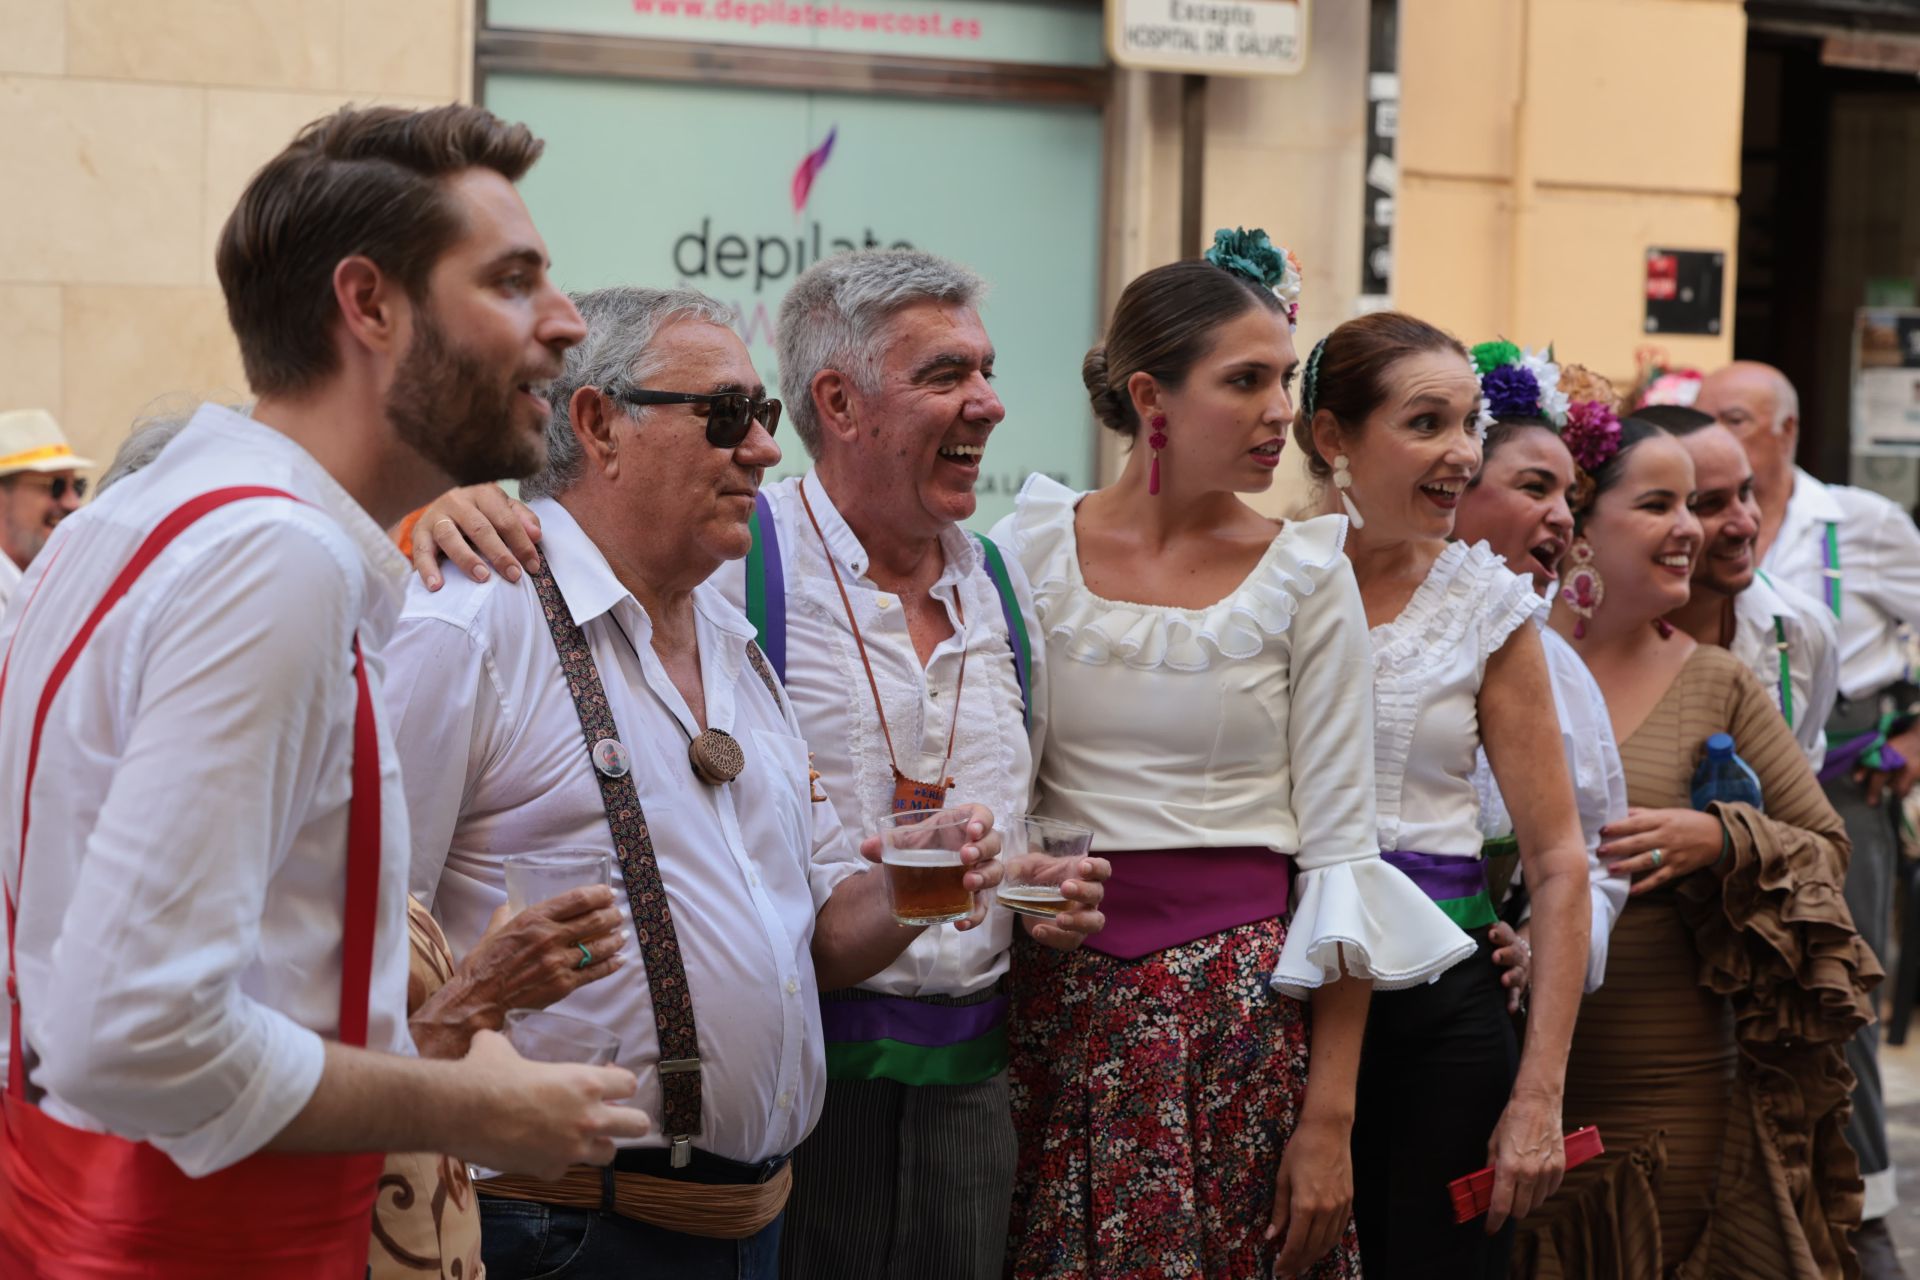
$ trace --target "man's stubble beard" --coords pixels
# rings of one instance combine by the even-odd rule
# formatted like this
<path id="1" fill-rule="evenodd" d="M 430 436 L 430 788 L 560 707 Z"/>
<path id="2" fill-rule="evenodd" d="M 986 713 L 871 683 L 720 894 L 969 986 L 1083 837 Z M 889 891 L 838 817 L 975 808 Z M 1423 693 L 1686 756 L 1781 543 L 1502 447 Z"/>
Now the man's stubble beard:
<path id="1" fill-rule="evenodd" d="M 401 440 L 451 479 L 455 487 L 525 477 L 541 469 L 547 460 L 544 436 L 525 436 L 515 423 L 517 383 L 500 383 L 499 367 L 452 345 L 429 309 L 420 307 L 416 331 L 401 361 L 386 399 L 385 412 Z"/>

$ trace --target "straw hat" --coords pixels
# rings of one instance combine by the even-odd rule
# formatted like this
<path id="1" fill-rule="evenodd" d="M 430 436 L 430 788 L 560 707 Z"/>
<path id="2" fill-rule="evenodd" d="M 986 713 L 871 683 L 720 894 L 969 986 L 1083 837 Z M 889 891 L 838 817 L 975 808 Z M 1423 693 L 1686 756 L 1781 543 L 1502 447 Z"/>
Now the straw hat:
<path id="1" fill-rule="evenodd" d="M 53 416 L 45 410 L 29 409 L 0 413 L 0 476 L 25 472 L 50 473 L 89 468 L 95 465 L 93 460 L 74 454 Z"/>

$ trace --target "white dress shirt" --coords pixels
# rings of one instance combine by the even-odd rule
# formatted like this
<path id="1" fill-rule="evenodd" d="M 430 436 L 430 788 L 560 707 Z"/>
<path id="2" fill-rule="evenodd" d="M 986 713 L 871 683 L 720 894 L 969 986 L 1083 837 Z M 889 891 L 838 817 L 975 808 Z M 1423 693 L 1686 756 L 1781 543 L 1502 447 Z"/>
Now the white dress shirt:
<path id="1" fill-rule="evenodd" d="M 12 596 L 20 584 L 23 573 L 13 559 L 4 552 L 0 552 L 0 616 L 4 616 Z"/>
<path id="2" fill-rule="evenodd" d="M 821 787 L 860 833 L 872 834 L 892 807 L 894 779 L 887 746 L 847 615 L 824 556 L 830 548 L 858 623 L 903 772 L 931 782 L 955 722 L 954 697 L 964 649 L 966 665 L 947 803 L 983 803 L 1000 819 L 1028 811 L 1034 747 L 1044 733 L 1045 690 L 1038 636 L 1026 580 L 1010 552 L 1004 557 L 1033 643 L 1034 731 L 1030 739 L 1000 597 L 975 541 L 955 525 L 940 536 L 946 566 L 930 590 L 955 629 L 921 665 L 898 597 L 877 587 L 867 576 L 870 558 L 813 471 L 765 488 L 776 526 L 787 591 L 787 667 L 785 685 L 821 778 Z M 1007 970 L 1013 913 L 996 909 L 974 930 L 928 929 L 891 965 L 861 986 L 891 996 L 963 996 L 987 989 Z M 728 564 L 714 580 L 737 605 L 745 598 L 744 564 Z M 822 532 L 817 535 L 800 500 L 802 484 Z"/>
<path id="3" fill-rule="evenodd" d="M 650 619 L 563 505 L 544 498 L 531 504 L 543 527 L 541 550 L 571 615 L 586 637 L 632 769 L 670 905 L 691 993 L 703 1069 L 703 1150 L 741 1161 L 760 1161 L 792 1150 L 812 1127 L 824 1098 L 825 1062 L 811 945 L 817 911 L 843 879 L 865 868 L 830 804 L 810 803 L 807 747 L 787 706 L 774 700 L 746 657 L 752 628 L 709 582 L 694 591 L 694 605 L 707 723 L 737 739 L 747 764 L 735 782 L 714 788 L 696 779 L 686 749 L 699 727 L 652 648 Z M 457 954 L 470 950 L 505 897 L 503 859 L 510 854 L 580 847 L 614 851 L 601 793 L 534 584 L 449 576 L 437 594 L 413 581 L 390 648 L 390 703 L 414 818 L 412 888 L 443 926 Z M 637 943 L 629 939 L 624 968 L 551 1006 L 615 1031 L 621 1042 L 617 1061 L 639 1076 L 638 1105 L 657 1118 L 661 1107 L 656 1019 Z M 663 1146 L 659 1126 L 636 1146 Z M 612 876 L 619 902 L 626 903 L 616 858 Z"/>
<path id="4" fill-rule="evenodd" d="M 1073 520 L 1080 495 L 1037 473 L 1023 486 L 1014 511 L 994 532 L 1023 563 L 1033 587 L 1049 654 L 1050 720 L 1035 805 L 1043 813 L 1093 828 L 1095 849 L 1196 849 L 1262 846 L 1296 859 L 1291 919 L 1273 983 L 1298 998 L 1346 972 L 1373 979 L 1382 990 L 1419 985 L 1472 952 L 1473 943 L 1408 878 L 1379 859 L 1371 782 L 1372 720 L 1366 621 L 1352 569 L 1343 552 L 1347 521 L 1334 515 L 1285 525 L 1241 586 L 1208 608 L 1190 609 L 1129 603 L 1096 596 L 1081 577 Z"/>
<path id="5" fill-rule="evenodd" d="M 1628 898 L 1629 878 L 1612 875 L 1597 856 L 1602 827 L 1625 816 L 1628 802 L 1624 773 L 1603 694 L 1587 666 L 1570 644 L 1543 622 L 1538 627 L 1551 681 L 1562 742 L 1572 783 L 1588 860 L 1591 913 L 1590 945 L 1584 991 L 1591 993 L 1603 983 L 1611 930 Z M 1482 831 L 1489 839 L 1512 835 L 1512 822 L 1483 748 L 1478 754 L 1473 782 L 1480 797 Z"/>
<path id="6" fill-rule="evenodd" d="M 1839 647 L 1833 615 L 1823 604 L 1792 586 L 1761 571 L 1746 590 L 1734 597 L 1734 633 L 1728 649 L 1755 674 L 1782 712 L 1816 773 L 1823 766 L 1826 749 L 1825 725 L 1835 706 L 1839 685 Z M 1786 664 L 1784 680 L 1782 665 L 1783 642 Z"/>
<path id="7" fill-rule="evenodd" d="M 22 601 L 0 632 L 12 655 L 0 715 L 0 787 L 6 813 L 18 815 L 31 717 L 52 665 L 147 534 L 191 497 L 238 484 L 274 486 L 303 498 L 236 501 L 201 518 L 170 544 L 96 630 L 51 708 L 37 771 L 16 957 L 26 1039 L 47 1113 L 67 1125 L 149 1142 L 197 1177 L 256 1153 L 304 1108 L 322 1075 L 323 1039 L 337 1037 L 355 682 L 350 649 L 357 630 L 376 701 L 382 684 L 381 649 L 398 608 L 407 567 L 378 526 L 312 458 L 285 436 L 220 406 L 206 405 L 154 464 L 62 522 L 21 586 Z M 368 1045 L 408 1053 L 407 815 L 392 741 L 380 730 L 382 851 Z M 18 822 L 0 823 L 0 869 L 16 883 L 20 858 Z"/>
<path id="8" fill-rule="evenodd" d="M 1829 603 L 1828 581 L 1839 581 L 1840 609 L 1837 621 L 1841 696 L 1857 702 L 1910 675 L 1906 653 L 1898 631 L 1901 624 L 1920 627 L 1920 532 L 1908 514 L 1891 500 L 1868 490 L 1824 483 L 1796 468 L 1794 488 L 1781 527 L 1761 566 L 1778 582 L 1789 583 L 1824 604 Z M 1829 570 L 1826 547 L 1829 526 L 1837 533 L 1838 565 Z"/>

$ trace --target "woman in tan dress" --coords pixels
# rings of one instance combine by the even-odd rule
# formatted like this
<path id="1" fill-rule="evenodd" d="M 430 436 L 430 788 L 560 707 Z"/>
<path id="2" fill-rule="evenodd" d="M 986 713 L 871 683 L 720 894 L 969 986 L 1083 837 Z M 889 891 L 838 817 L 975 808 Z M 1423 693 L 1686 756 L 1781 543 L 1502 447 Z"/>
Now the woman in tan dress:
<path id="1" fill-rule="evenodd" d="M 1635 883 L 1613 935 L 1604 986 L 1584 1002 L 1569 1059 L 1564 1115 L 1568 1128 L 1598 1125 L 1608 1154 L 1570 1173 L 1560 1193 L 1521 1227 L 1517 1274 L 1601 1280 L 1670 1277 L 1839 1278 L 1862 1202 L 1856 1160 L 1840 1133 L 1851 1080 L 1840 1047 L 1871 1014 L 1867 994 L 1881 974 L 1855 932 L 1840 893 L 1850 849 L 1843 828 L 1766 693 L 1738 660 L 1660 623 L 1686 597 L 1701 530 L 1687 507 L 1694 480 L 1687 452 L 1660 429 L 1633 420 L 1584 432 L 1570 426 L 1566 439 L 1591 480 L 1550 623 L 1575 645 L 1605 692 L 1626 773 L 1630 814 L 1604 829 L 1600 856 Z M 1764 811 L 1739 803 L 1692 810 L 1690 788 L 1708 736 L 1727 732 L 1762 784 Z"/>

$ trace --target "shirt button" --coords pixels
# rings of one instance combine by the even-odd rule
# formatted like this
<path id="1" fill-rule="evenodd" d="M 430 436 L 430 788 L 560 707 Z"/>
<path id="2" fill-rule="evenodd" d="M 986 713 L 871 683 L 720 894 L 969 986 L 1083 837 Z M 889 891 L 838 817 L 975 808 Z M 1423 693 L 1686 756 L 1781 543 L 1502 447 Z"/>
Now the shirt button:
<path id="1" fill-rule="evenodd" d="M 791 1106 L 793 1100 L 791 1091 L 783 1091 L 778 1097 L 777 1101 L 780 1108 L 788 1110 Z"/>
<path id="2" fill-rule="evenodd" d="M 885 595 L 876 596 L 876 607 L 882 611 L 890 607 L 892 603 L 891 598 Z"/>
<path id="3" fill-rule="evenodd" d="M 757 873 L 750 873 L 749 878 L 750 884 L 755 887 L 760 887 L 761 880 Z"/>
<path id="4" fill-rule="evenodd" d="M 788 994 L 797 994 L 799 990 L 799 985 L 796 979 L 791 977 L 786 980 L 785 988 Z"/>

